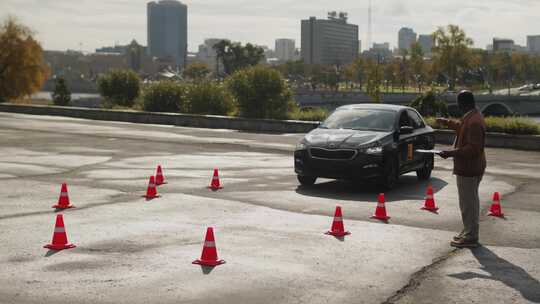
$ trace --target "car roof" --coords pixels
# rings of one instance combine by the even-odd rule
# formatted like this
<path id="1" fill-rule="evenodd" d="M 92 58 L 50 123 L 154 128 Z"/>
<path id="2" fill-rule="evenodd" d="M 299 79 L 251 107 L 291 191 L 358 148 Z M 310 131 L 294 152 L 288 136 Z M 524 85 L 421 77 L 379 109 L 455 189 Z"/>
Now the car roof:
<path id="1" fill-rule="evenodd" d="M 398 105 L 389 104 L 371 103 L 367 103 L 363 104 L 354 104 L 342 106 L 336 109 L 342 110 L 351 109 L 366 109 L 385 110 L 389 110 L 397 112 L 403 109 L 412 109 L 409 107 Z"/>

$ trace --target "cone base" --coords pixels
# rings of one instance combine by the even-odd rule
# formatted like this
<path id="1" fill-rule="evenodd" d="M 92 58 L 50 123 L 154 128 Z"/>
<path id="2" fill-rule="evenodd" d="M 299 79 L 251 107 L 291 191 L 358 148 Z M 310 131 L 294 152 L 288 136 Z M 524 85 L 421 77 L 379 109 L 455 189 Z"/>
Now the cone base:
<path id="1" fill-rule="evenodd" d="M 146 198 L 147 200 L 156 199 L 154 198 L 159 198 L 162 196 L 158 194 L 159 195 L 151 196 L 143 195 L 140 197 Z"/>
<path id="2" fill-rule="evenodd" d="M 73 205 L 69 205 L 65 206 L 66 205 L 62 205 L 56 204 L 58 205 L 53 205 L 52 208 L 57 209 L 68 209 L 76 207 Z"/>
<path id="3" fill-rule="evenodd" d="M 387 221 L 392 217 L 387 216 L 385 217 L 374 215 L 369 218 L 374 219 L 375 219 L 383 221 Z"/>
<path id="4" fill-rule="evenodd" d="M 165 182 L 157 183 L 156 181 L 156 186 L 160 186 L 168 183 L 169 182 Z"/>
<path id="5" fill-rule="evenodd" d="M 487 215 L 490 216 L 504 218 L 504 214 L 502 213 L 499 214 L 495 213 L 491 213 L 491 212 Z"/>
<path id="6" fill-rule="evenodd" d="M 67 249 L 71 249 L 76 247 L 76 245 L 70 244 L 60 245 L 49 244 L 44 246 L 44 248 L 45 248 L 58 251 L 61 250 Z"/>
<path id="7" fill-rule="evenodd" d="M 348 231 L 328 231 L 324 233 L 327 235 L 331 235 L 337 237 L 341 237 L 352 234 Z"/>
<path id="8" fill-rule="evenodd" d="M 207 188 L 213 191 L 216 191 L 222 189 L 224 188 L 222 186 L 216 187 L 212 186 L 208 186 Z"/>
<path id="9" fill-rule="evenodd" d="M 205 266 L 216 266 L 221 265 L 226 263 L 226 261 L 222 260 L 215 260 L 217 261 L 209 260 L 201 260 L 199 259 L 192 262 L 192 264 L 195 264 Z"/>
<path id="10" fill-rule="evenodd" d="M 431 208 L 427 207 L 426 208 L 425 206 L 420 209 L 423 210 L 429 211 L 434 213 L 438 213 L 436 212 L 440 209 L 436 207 Z"/>

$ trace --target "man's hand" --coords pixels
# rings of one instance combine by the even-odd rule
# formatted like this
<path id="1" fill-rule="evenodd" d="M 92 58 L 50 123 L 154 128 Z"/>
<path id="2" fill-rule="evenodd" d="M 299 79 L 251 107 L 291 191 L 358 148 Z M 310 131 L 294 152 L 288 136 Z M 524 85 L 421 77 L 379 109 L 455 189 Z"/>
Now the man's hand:
<path id="1" fill-rule="evenodd" d="M 441 151 L 438 155 L 442 157 L 444 159 L 448 159 L 446 158 L 452 157 L 451 153 L 452 155 L 451 151 Z"/>

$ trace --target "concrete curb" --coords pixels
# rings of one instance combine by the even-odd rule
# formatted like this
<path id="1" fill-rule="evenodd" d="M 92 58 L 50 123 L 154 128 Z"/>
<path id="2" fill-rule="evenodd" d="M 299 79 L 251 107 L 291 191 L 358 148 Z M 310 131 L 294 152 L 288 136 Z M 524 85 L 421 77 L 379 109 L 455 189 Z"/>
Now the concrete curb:
<path id="1" fill-rule="evenodd" d="M 123 110 L 113 110 L 86 108 L 15 104 L 5 103 L 0 103 L 0 111 L 5 112 L 36 115 L 64 116 L 69 117 L 95 120 L 129 122 L 134 123 L 156 124 L 173 125 L 200 128 L 227 129 L 256 132 L 287 133 L 306 133 L 317 127 L 318 123 L 299 121 L 290 121 L 263 119 L 255 119 L 208 115 L 199 115 L 172 113 L 157 113 Z M 540 136 L 528 135 L 516 135 L 496 133 L 488 133 L 486 146 L 490 147 L 540 151 Z M 442 144 L 452 144 L 455 136 L 453 131 L 445 130 L 435 130 L 436 142 Z"/>

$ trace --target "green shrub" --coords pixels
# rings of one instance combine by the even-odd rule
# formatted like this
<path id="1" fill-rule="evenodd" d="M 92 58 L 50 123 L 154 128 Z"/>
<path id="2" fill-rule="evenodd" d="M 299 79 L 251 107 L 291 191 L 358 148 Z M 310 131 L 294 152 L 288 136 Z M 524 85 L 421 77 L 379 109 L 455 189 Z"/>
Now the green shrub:
<path id="1" fill-rule="evenodd" d="M 155 112 L 187 112 L 188 106 L 186 95 L 186 85 L 177 82 L 169 81 L 161 81 L 149 85 L 144 88 L 141 103 L 141 108 L 146 111 Z"/>
<path id="2" fill-rule="evenodd" d="M 232 97 L 228 91 L 221 85 L 215 82 L 205 81 L 197 83 L 189 85 L 186 93 L 186 97 L 189 102 L 189 113 L 200 114 L 228 115 L 234 112 L 236 108 L 236 106 Z"/>
<path id="3" fill-rule="evenodd" d="M 523 135 L 527 134 L 532 135 L 536 135 L 540 134 L 540 125 L 534 121 L 530 119 L 522 117 L 486 117 L 485 120 L 488 132 L 495 132 L 511 134 L 519 134 Z"/>
<path id="4" fill-rule="evenodd" d="M 140 90 L 140 80 L 137 74 L 130 70 L 113 70 L 108 73 L 99 77 L 98 80 L 98 88 L 100 93 L 105 99 L 105 104 L 112 106 L 116 105 L 129 107 L 133 106 L 135 99 L 139 96 Z"/>
<path id="5" fill-rule="evenodd" d="M 55 81 L 55 85 L 54 92 L 50 95 L 52 95 L 53 102 L 55 105 L 62 106 L 66 106 L 70 104 L 71 100 L 71 93 L 67 86 L 67 85 L 64 78 L 62 77 L 58 77 Z"/>
<path id="6" fill-rule="evenodd" d="M 287 118 L 289 104 L 292 99 L 292 93 L 280 73 L 272 68 L 261 66 L 256 66 L 240 70 L 234 73 L 227 81 L 227 86 L 237 102 L 240 116 L 255 118 L 259 118 L 282 119 Z"/>
<path id="7" fill-rule="evenodd" d="M 426 116 L 448 116 L 448 108 L 446 102 L 437 99 L 436 95 L 433 91 L 429 91 L 419 96 L 409 104 L 409 106 L 415 108 L 421 115 Z"/>
<path id="8" fill-rule="evenodd" d="M 289 119 L 307 121 L 323 121 L 327 118 L 329 114 L 328 110 L 327 110 L 323 108 L 317 108 L 307 107 L 305 108 L 295 109 L 290 112 L 289 113 Z"/>
<path id="9" fill-rule="evenodd" d="M 540 135 L 540 125 L 533 120 L 523 117 L 486 117 L 485 120 L 487 132 L 491 132 L 511 134 L 522 135 Z M 435 117 L 426 117 L 425 120 L 427 124 L 436 129 L 444 129 L 444 126 L 436 123 Z"/>

